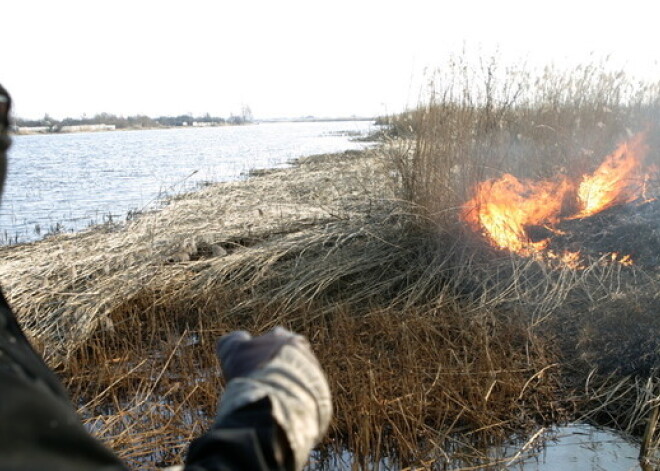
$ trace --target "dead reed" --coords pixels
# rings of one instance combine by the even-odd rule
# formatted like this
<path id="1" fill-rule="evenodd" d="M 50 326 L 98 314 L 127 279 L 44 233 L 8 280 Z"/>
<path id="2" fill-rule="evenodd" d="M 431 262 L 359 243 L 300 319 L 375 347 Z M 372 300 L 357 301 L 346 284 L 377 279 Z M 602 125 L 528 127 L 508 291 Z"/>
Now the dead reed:
<path id="1" fill-rule="evenodd" d="M 541 423 L 552 423 L 564 414 L 554 395 L 559 385 L 555 351 L 529 331 L 524 312 L 506 314 L 477 301 L 457 298 L 446 285 L 440 259 L 428 261 L 428 253 L 441 249 L 384 228 L 357 236 L 352 222 L 323 235 L 312 231 L 264 243 L 248 250 L 234 260 L 212 260 L 199 280 L 155 281 L 111 315 L 115 333 L 99 332 L 71 356 L 64 373 L 75 396 L 89 398 L 82 410 L 102 436 L 136 464 L 158 436 L 165 440 L 148 459 L 177 460 L 191 434 L 199 433 L 210 421 L 221 386 L 212 352 L 212 341 L 226 331 L 241 328 L 260 333 L 280 324 L 307 335 L 326 370 L 334 391 L 336 416 L 327 445 L 329 450 L 349 449 L 362 464 L 386 457 L 406 463 L 459 461 L 488 463 L 487 456 L 473 456 L 478 445 L 485 446 Z M 432 274 L 428 267 L 440 263 Z M 436 279 L 432 287 L 426 278 Z"/>
<path id="2" fill-rule="evenodd" d="M 466 250 L 451 265 L 467 267 L 457 278 L 468 287 L 457 292 L 467 292 L 471 298 L 483 296 L 506 312 L 526 311 L 529 328 L 544 341 L 559 345 L 563 395 L 575 409 L 575 417 L 612 426 L 627 433 L 642 434 L 659 398 L 655 384 L 660 356 L 660 321 L 657 315 L 658 267 L 605 267 L 601 259 L 594 259 L 580 270 L 541 264 L 480 247 L 485 241 L 464 229 L 456 210 L 469 199 L 475 183 L 510 172 L 519 178 L 538 179 L 591 172 L 619 141 L 644 128 L 649 134 L 648 165 L 660 164 L 660 84 L 640 84 L 621 71 L 608 72 L 603 64 L 586 65 L 566 74 L 549 69 L 534 74 L 519 70 L 501 70 L 496 61 L 483 61 L 477 68 L 458 59 L 435 78 L 426 104 L 399 117 L 396 129 L 407 128 L 414 139 L 402 140 L 397 130 L 388 148 L 391 164 L 400 185 L 401 195 L 419 215 L 418 222 L 430 232 L 453 234 L 450 239 L 461 239 Z M 659 194 L 657 174 L 648 188 L 651 195 Z M 658 436 L 653 440 L 657 451 Z"/>

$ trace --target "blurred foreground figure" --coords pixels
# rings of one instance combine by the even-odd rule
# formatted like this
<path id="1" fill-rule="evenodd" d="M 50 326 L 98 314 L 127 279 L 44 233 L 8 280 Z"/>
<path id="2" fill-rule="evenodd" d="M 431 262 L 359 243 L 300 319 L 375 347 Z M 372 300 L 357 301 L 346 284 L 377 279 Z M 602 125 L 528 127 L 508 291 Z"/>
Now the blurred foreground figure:
<path id="1" fill-rule="evenodd" d="M 208 432 L 190 444 L 185 466 L 175 468 L 188 471 L 235 470 L 301 470 L 313 446 L 318 443 L 327 430 L 331 416 L 331 400 L 327 381 L 306 340 L 288 331 L 279 328 L 263 336 L 254 338 L 245 332 L 234 332 L 220 339 L 217 350 L 228 386 L 220 401 L 216 420 Z M 57 471 L 100 470 L 127 470 L 126 466 L 110 451 L 88 433 L 81 423 L 61 384 L 28 342 L 5 299 L 0 292 L 0 471 L 47 470 Z M 6 175 L 6 151 L 11 143 L 7 135 L 10 97 L 0 85 L 0 194 Z"/>

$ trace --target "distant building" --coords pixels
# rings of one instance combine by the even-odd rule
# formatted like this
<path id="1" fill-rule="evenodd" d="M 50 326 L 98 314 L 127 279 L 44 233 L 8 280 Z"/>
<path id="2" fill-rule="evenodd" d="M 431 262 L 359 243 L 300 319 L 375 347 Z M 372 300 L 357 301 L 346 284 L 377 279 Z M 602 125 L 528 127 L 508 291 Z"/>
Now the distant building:
<path id="1" fill-rule="evenodd" d="M 45 133 L 50 132 L 52 127 L 48 126 L 15 126 L 13 129 L 15 133 L 22 134 Z"/>
<path id="2" fill-rule="evenodd" d="M 62 126 L 60 129 L 61 132 L 82 132 L 105 131 L 111 131 L 116 130 L 116 125 L 98 124 L 90 124 L 88 125 L 80 125 Z"/>

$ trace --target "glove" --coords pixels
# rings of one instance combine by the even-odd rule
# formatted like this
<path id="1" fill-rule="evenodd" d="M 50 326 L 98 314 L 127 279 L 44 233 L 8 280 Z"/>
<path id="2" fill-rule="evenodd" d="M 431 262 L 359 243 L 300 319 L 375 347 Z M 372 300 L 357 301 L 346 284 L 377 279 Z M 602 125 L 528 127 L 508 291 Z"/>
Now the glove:
<path id="1" fill-rule="evenodd" d="M 312 448 L 321 440 L 328 428 L 332 414 L 331 395 L 326 378 L 306 339 L 282 328 L 277 328 L 263 336 L 252 338 L 246 331 L 237 331 L 222 337 L 217 344 L 217 354 L 228 383 L 218 408 L 216 424 L 237 410 L 265 398 L 270 399 L 273 418 L 285 433 L 293 453 L 296 469 L 301 470 L 306 462 Z"/>

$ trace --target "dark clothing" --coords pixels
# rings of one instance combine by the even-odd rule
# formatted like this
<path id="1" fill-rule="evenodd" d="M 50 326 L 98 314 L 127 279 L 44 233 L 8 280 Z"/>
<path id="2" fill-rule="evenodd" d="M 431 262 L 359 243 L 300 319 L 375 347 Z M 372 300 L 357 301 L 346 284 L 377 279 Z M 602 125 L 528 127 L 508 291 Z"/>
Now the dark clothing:
<path id="1" fill-rule="evenodd" d="M 0 471 L 48 470 L 57 471 L 114 471 L 127 470 L 126 466 L 109 450 L 87 432 L 80 421 L 61 384 L 30 345 L 17 322 L 2 293 L 0 293 Z M 282 470 L 293 469 L 292 455 L 286 439 L 272 417 L 270 400 L 265 399 L 237 411 L 213 427 L 209 432 L 192 442 L 186 461 L 185 471 Z"/>

